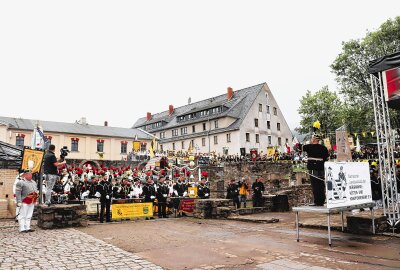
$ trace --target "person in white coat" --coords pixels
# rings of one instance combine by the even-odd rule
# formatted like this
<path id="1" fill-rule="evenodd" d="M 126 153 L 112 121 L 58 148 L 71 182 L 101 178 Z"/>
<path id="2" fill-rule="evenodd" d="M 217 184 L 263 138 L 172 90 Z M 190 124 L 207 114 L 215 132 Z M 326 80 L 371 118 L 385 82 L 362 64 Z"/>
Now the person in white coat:
<path id="1" fill-rule="evenodd" d="M 29 172 L 24 172 L 23 177 L 22 175 L 22 180 L 18 181 L 16 185 L 16 194 L 17 206 L 20 207 L 18 218 L 19 224 L 19 231 L 24 233 L 35 231 L 31 227 L 31 219 L 33 214 L 34 206 L 38 197 L 37 185 L 35 181 L 32 181 L 32 174 Z"/>

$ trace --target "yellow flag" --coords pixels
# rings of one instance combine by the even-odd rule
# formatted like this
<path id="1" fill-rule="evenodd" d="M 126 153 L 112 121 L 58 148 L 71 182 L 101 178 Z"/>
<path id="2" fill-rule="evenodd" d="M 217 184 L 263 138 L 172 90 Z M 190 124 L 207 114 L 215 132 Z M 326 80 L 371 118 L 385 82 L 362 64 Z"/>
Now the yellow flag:
<path id="1" fill-rule="evenodd" d="M 193 149 L 192 141 L 190 141 L 188 151 L 190 153 L 192 153 Z"/>
<path id="2" fill-rule="evenodd" d="M 140 142 L 138 141 L 134 141 L 133 144 L 133 150 L 135 151 L 139 151 L 140 149 Z"/>
<path id="3" fill-rule="evenodd" d="M 156 141 L 156 140 L 154 136 L 153 139 L 150 145 L 150 158 L 152 158 L 156 155 L 155 154 Z"/>
<path id="4" fill-rule="evenodd" d="M 273 147 L 268 147 L 267 150 L 267 156 L 270 157 L 274 156 L 275 150 Z"/>

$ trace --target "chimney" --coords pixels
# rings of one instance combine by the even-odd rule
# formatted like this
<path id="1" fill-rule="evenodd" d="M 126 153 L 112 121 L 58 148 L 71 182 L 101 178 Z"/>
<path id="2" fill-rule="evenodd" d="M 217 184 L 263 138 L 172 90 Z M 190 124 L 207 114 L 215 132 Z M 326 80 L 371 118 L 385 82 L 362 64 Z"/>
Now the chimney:
<path id="1" fill-rule="evenodd" d="M 174 106 L 173 105 L 169 105 L 169 115 L 173 114 L 174 110 Z"/>
<path id="2" fill-rule="evenodd" d="M 108 121 L 104 121 L 104 126 L 107 127 L 108 125 Z"/>
<path id="3" fill-rule="evenodd" d="M 228 100 L 231 100 L 233 97 L 233 89 L 230 87 L 228 87 L 227 90 L 227 96 Z"/>
<path id="4" fill-rule="evenodd" d="M 150 121 L 152 119 L 152 115 L 151 112 L 147 112 L 147 121 Z"/>
<path id="5" fill-rule="evenodd" d="M 86 117 L 81 117 L 81 119 L 77 122 L 82 125 L 86 125 L 87 123 Z"/>

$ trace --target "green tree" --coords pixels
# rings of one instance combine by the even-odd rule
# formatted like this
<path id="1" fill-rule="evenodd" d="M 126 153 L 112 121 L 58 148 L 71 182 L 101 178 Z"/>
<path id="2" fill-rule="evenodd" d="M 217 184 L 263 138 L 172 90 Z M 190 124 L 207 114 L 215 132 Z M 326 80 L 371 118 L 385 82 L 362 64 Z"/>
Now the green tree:
<path id="1" fill-rule="evenodd" d="M 321 89 L 313 94 L 309 91 L 301 98 L 300 102 L 300 106 L 298 110 L 301 118 L 300 127 L 296 128 L 296 131 L 303 134 L 309 133 L 312 129 L 313 123 L 318 120 L 322 124 L 320 129 L 322 133 L 326 133 L 333 132 L 343 124 L 343 103 L 335 92 L 331 92 L 328 88 L 328 86 L 325 86 Z"/>
<path id="2" fill-rule="evenodd" d="M 343 95 L 346 105 L 346 113 L 345 120 L 348 126 L 361 130 L 370 130 L 374 125 L 374 119 L 370 78 L 368 71 L 368 65 L 369 61 L 395 52 L 400 51 L 400 16 L 388 20 L 381 25 L 378 30 L 371 32 L 367 32 L 366 36 L 360 40 L 352 40 L 342 43 L 342 51 L 337 57 L 331 67 L 332 70 L 340 87 L 339 93 Z M 397 115 L 394 115 L 393 120 L 398 120 Z M 395 127 L 397 123 L 393 123 Z"/>

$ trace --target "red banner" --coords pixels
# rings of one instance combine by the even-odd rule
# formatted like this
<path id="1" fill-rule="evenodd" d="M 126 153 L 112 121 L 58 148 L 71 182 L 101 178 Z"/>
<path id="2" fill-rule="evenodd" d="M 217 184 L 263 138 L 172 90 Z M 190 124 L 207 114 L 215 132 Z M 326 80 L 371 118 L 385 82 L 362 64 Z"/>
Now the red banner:
<path id="1" fill-rule="evenodd" d="M 180 206 L 179 210 L 185 212 L 189 213 L 193 213 L 194 209 L 194 200 L 192 199 L 184 199 L 186 200 L 181 200 L 180 205 Z"/>

